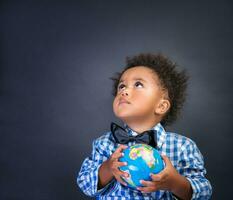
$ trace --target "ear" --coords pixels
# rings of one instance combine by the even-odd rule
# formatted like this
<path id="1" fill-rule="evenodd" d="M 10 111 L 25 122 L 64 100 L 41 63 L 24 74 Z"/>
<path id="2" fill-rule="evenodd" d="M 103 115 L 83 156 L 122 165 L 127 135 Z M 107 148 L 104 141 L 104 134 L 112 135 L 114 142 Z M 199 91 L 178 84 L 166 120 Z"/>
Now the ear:
<path id="1" fill-rule="evenodd" d="M 162 99 L 159 103 L 155 109 L 155 114 L 163 115 L 164 114 L 168 111 L 171 105 L 169 101 L 170 100 L 164 99 Z"/>

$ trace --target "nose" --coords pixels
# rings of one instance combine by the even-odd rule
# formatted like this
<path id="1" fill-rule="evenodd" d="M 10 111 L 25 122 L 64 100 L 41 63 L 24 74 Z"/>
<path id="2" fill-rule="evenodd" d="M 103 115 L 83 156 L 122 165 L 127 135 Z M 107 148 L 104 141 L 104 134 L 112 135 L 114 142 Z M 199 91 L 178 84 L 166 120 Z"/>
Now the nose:
<path id="1" fill-rule="evenodd" d="M 125 91 L 122 91 L 121 95 L 124 96 L 128 96 L 129 95 L 127 91 L 128 90 L 123 90 Z"/>

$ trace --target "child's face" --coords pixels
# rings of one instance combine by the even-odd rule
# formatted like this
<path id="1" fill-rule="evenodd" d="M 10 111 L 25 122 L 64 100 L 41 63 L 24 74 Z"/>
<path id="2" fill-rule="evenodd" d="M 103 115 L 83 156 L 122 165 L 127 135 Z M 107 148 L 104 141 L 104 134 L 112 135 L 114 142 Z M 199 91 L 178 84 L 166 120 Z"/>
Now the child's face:
<path id="1" fill-rule="evenodd" d="M 139 122 L 151 120 L 157 120 L 161 115 L 161 109 L 160 105 L 164 99 L 164 92 L 161 88 L 157 74 L 150 69 L 151 68 L 141 66 L 137 66 L 129 69 L 124 72 L 121 77 L 119 82 L 117 94 L 113 102 L 113 110 L 116 116 L 125 122 L 125 123 L 130 122 Z"/>

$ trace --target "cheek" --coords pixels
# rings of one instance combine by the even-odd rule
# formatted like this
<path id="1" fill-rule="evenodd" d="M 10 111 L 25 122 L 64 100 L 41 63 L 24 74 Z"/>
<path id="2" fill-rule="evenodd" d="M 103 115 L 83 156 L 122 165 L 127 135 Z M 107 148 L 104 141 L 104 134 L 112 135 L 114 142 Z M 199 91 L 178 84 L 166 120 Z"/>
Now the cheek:
<path id="1" fill-rule="evenodd" d="M 156 96 L 153 94 L 155 93 L 149 92 L 141 94 L 139 93 L 134 96 L 135 99 L 137 99 L 137 106 L 142 107 L 143 104 L 143 107 L 150 107 L 155 105 L 157 100 Z"/>
<path id="2" fill-rule="evenodd" d="M 133 99 L 135 99 L 139 102 L 145 102 L 145 103 L 149 101 L 154 101 L 152 100 L 153 96 L 151 93 L 147 92 L 137 92 L 139 93 L 135 93 L 133 96 Z"/>
<path id="3" fill-rule="evenodd" d="M 115 97 L 113 101 L 113 110 L 115 110 L 117 103 L 117 97 Z"/>

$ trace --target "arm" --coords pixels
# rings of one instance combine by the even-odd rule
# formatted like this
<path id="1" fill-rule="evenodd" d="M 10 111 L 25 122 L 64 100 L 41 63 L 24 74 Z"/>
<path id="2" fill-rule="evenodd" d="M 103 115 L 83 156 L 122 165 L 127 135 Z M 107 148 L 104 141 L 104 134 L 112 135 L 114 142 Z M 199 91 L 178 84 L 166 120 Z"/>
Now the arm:
<path id="1" fill-rule="evenodd" d="M 212 192 L 212 188 L 209 181 L 205 178 L 206 170 L 204 167 L 204 163 L 202 154 L 201 153 L 196 145 L 193 141 L 189 139 L 187 142 L 182 145 L 181 149 L 180 160 L 178 164 L 179 169 L 179 173 L 183 176 L 189 181 L 192 188 L 193 193 L 192 194 L 192 199 L 210 199 Z"/>
<path id="2" fill-rule="evenodd" d="M 127 177 L 129 175 L 125 172 L 123 172 L 119 170 L 119 167 L 126 165 L 126 163 L 119 162 L 118 160 L 122 155 L 122 150 L 128 147 L 121 144 L 116 150 L 110 157 L 109 159 L 102 163 L 99 169 L 99 175 L 98 188 L 100 189 L 105 186 L 114 178 L 119 182 L 124 185 L 126 186 L 126 183 L 122 181 L 121 176 L 123 176 Z"/>
<path id="3" fill-rule="evenodd" d="M 186 200 L 190 200 L 192 195 L 192 189 L 190 184 L 188 180 L 183 176 L 178 173 L 167 156 L 163 155 L 162 156 L 165 163 L 165 168 L 160 173 L 156 174 L 151 174 L 151 177 L 152 181 L 148 181 L 142 180 L 141 182 L 144 186 L 145 187 L 140 187 L 137 189 L 143 192 L 153 192 L 159 190 L 165 190 L 170 191 L 175 195 L 181 199 Z"/>
<path id="4" fill-rule="evenodd" d="M 178 171 L 175 169 L 169 159 L 165 156 L 163 156 L 166 168 L 158 174 L 151 174 L 152 181 L 144 181 L 140 182 L 145 186 L 137 188 L 143 192 L 153 192 L 159 190 L 166 190 L 170 191 L 179 198 L 187 200 L 192 199 L 192 200 L 197 199 L 206 199 L 204 200 L 210 199 L 212 191 L 211 186 L 209 182 L 204 176 L 206 172 L 204 166 L 203 158 L 200 152 L 194 142 L 188 139 L 181 147 L 179 158 L 178 167 Z"/>
<path id="5" fill-rule="evenodd" d="M 104 153 L 99 146 L 95 140 L 93 143 L 93 144 L 91 157 L 86 158 L 83 163 L 80 170 L 79 174 L 77 178 L 77 182 L 80 188 L 86 195 L 91 196 L 95 196 L 100 193 L 99 192 L 97 187 L 98 185 L 98 171 L 102 163 L 106 160 L 107 160 L 107 154 L 104 154 Z"/>
<path id="6" fill-rule="evenodd" d="M 122 156 L 122 152 L 121 151 L 128 147 L 121 145 L 117 148 L 115 152 L 111 154 L 112 151 L 114 151 L 114 144 L 107 138 L 103 138 L 93 142 L 93 148 L 91 157 L 86 158 L 83 163 L 77 179 L 77 182 L 80 188 L 86 195 L 91 196 L 95 196 L 100 194 L 106 190 L 107 188 L 111 186 L 111 182 L 114 178 L 123 184 L 125 184 L 119 176 L 128 176 L 128 174 L 121 171 L 117 168 L 126 164 L 118 161 L 118 158 Z"/>

